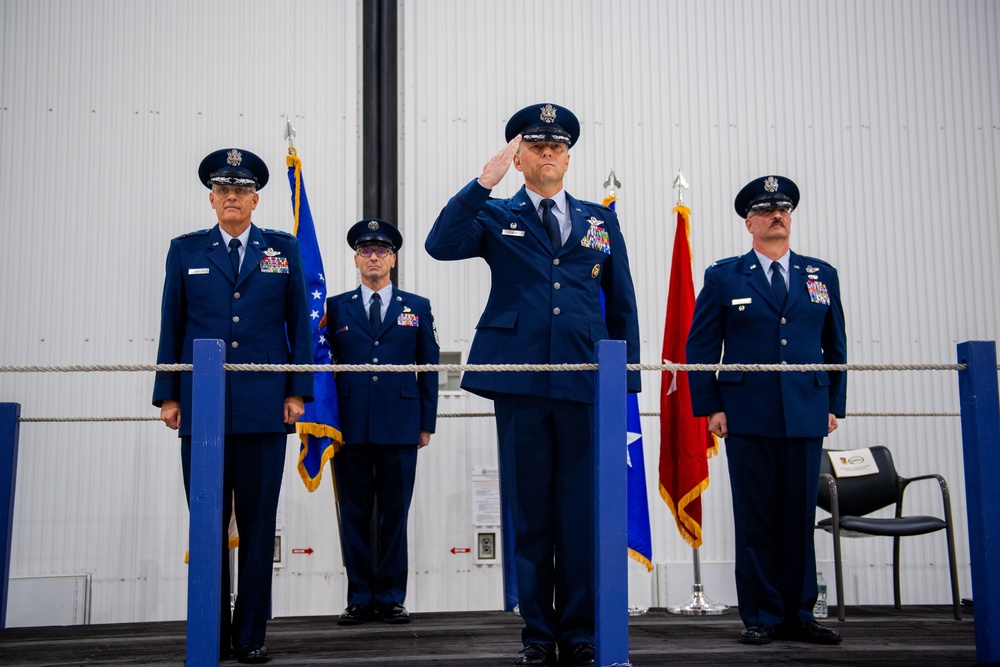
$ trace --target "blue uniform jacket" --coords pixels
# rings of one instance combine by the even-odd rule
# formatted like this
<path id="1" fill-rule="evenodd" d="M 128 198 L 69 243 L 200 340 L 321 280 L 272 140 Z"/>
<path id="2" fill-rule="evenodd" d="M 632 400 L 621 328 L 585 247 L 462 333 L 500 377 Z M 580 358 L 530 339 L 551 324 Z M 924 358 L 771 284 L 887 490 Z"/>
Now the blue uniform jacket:
<path id="1" fill-rule="evenodd" d="M 566 197 L 573 230 L 567 242 L 554 254 L 538 216 L 524 188 L 507 200 L 489 199 L 489 191 L 475 179 L 448 202 L 433 225 L 424 245 L 429 254 L 439 261 L 483 257 L 492 271 L 492 287 L 468 357 L 471 364 L 537 364 L 594 363 L 596 342 L 607 338 L 627 341 L 627 363 L 639 363 L 639 330 L 635 297 L 626 247 L 615 212 L 606 207 Z M 477 372 L 465 372 L 462 387 L 490 399 L 494 393 L 532 395 L 586 402 L 594 402 L 593 372 Z M 639 372 L 629 372 L 628 388 L 632 393 L 640 390 Z M 602 289 L 606 299 L 606 316 L 602 317 L 600 299 Z"/>
<path id="2" fill-rule="evenodd" d="M 790 253 L 789 290 L 785 306 L 781 311 L 755 252 L 719 261 L 706 270 L 703 287 L 697 299 L 686 347 L 687 363 L 721 363 L 798 364 L 846 364 L 846 334 L 837 270 L 822 260 Z M 726 413 L 729 432 L 736 435 L 799 438 L 825 437 L 828 433 L 828 413 L 844 417 L 846 405 L 846 373 L 821 371 L 789 372 L 748 372 L 728 370 L 717 373 L 691 372 L 689 379 L 694 415 L 707 415 L 721 410 Z"/>
<path id="3" fill-rule="evenodd" d="M 228 251 L 218 227 L 173 238 L 167 257 L 157 364 L 192 363 L 194 339 L 220 339 L 224 342 L 227 363 L 312 364 L 312 342 L 305 280 L 297 238 L 285 232 L 260 229 L 252 224 L 238 281 L 234 281 Z M 284 398 L 298 394 L 311 402 L 313 390 L 312 373 L 238 372 L 226 374 L 225 434 L 294 432 L 294 425 L 284 425 Z M 156 373 L 152 403 L 159 407 L 167 398 L 181 401 L 180 436 L 191 435 L 191 373 Z"/>
<path id="4" fill-rule="evenodd" d="M 429 299 L 394 288 L 377 335 L 372 332 L 359 287 L 355 290 L 327 298 L 327 329 L 335 362 L 345 364 L 438 364 L 440 356 Z M 386 444 L 418 444 L 421 431 L 435 432 L 438 397 L 438 373 L 381 373 L 341 372 L 336 376 L 342 432 L 345 444 L 363 443 Z"/>

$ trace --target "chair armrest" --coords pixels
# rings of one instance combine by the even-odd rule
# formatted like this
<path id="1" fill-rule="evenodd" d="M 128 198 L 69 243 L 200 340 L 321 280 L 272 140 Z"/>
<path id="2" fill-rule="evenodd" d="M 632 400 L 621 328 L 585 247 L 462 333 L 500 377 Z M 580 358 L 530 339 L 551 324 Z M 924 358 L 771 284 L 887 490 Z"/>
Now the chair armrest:
<path id="1" fill-rule="evenodd" d="M 927 474 L 910 478 L 899 477 L 899 498 L 897 504 L 897 511 L 896 516 L 901 518 L 902 514 L 903 494 L 906 488 L 910 483 L 918 481 L 933 480 L 937 481 L 941 492 L 944 515 L 944 519 L 948 524 L 952 524 L 950 493 L 948 485 L 945 479 L 940 474 Z"/>
<path id="2" fill-rule="evenodd" d="M 839 499 L 836 482 L 835 478 L 830 474 L 824 473 L 820 475 L 820 484 L 826 483 L 829 491 L 831 513 L 833 525 L 839 527 L 840 514 L 839 509 Z"/>

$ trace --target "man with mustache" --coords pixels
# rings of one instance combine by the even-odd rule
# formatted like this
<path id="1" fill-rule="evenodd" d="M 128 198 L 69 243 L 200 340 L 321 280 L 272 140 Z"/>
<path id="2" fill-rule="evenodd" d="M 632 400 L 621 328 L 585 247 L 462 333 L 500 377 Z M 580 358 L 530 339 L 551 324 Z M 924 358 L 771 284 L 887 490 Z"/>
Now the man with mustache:
<path id="1" fill-rule="evenodd" d="M 839 632 L 819 625 L 811 613 L 818 594 L 813 535 L 823 438 L 837 428 L 837 417 L 844 418 L 846 402 L 846 373 L 822 371 L 794 372 L 749 372 L 728 370 L 690 373 L 690 387 L 694 415 L 709 415 L 709 431 L 726 440 L 736 533 L 735 574 L 740 615 L 745 625 L 739 641 L 747 644 L 764 645 L 777 638 L 820 644 L 840 644 Z M 706 270 L 703 287 L 698 297 L 686 347 L 687 363 L 723 364 L 846 364 L 846 333 L 837 272 L 829 263 L 789 251 L 791 215 L 800 200 L 797 186 L 788 178 L 771 175 L 752 180 L 736 195 L 735 208 L 752 237 L 752 250 L 744 255 L 718 261 Z"/>

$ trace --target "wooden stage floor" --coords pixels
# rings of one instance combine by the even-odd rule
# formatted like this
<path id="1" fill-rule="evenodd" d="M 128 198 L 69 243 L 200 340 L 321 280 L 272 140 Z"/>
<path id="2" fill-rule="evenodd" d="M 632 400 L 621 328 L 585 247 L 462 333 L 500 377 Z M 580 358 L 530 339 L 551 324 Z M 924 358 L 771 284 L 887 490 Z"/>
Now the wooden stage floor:
<path id="1" fill-rule="evenodd" d="M 973 610 L 965 606 L 962 621 L 953 620 L 949 606 L 917 606 L 893 607 L 870 606 L 848 607 L 845 624 L 829 618 L 824 623 L 840 630 L 845 642 L 834 648 L 779 641 L 763 647 L 744 646 L 736 641 L 742 626 L 735 612 L 722 616 L 698 617 L 672 615 L 659 608 L 630 620 L 630 663 L 636 667 L 658 667 L 670 665 L 823 665 L 904 667 L 976 664 Z M 520 646 L 521 618 L 505 612 L 439 613 L 414 614 L 410 625 L 389 625 L 379 622 L 353 627 L 338 627 L 335 617 L 296 617 L 275 619 L 269 623 L 267 645 L 273 657 L 270 665 L 309 665 L 399 667 L 510 667 Z M 172 622 L 8 629 L 0 632 L 0 665 L 184 665 L 185 622 Z M 233 660 L 222 665 L 238 665 Z"/>

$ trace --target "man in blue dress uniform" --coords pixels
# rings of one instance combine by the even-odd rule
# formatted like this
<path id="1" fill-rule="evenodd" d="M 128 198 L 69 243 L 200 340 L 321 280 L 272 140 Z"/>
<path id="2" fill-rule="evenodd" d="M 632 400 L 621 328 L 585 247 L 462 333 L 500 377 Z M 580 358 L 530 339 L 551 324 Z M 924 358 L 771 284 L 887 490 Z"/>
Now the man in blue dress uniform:
<path id="1" fill-rule="evenodd" d="M 745 626 L 739 641 L 749 644 L 768 644 L 775 638 L 822 644 L 840 643 L 840 634 L 815 622 L 812 610 L 818 595 L 813 536 L 823 438 L 837 428 L 837 417 L 844 418 L 846 402 L 846 372 L 752 372 L 727 370 L 717 373 L 691 372 L 690 385 L 694 415 L 709 415 L 709 431 L 726 440 L 736 531 L 735 571 L 739 611 Z M 846 364 L 845 324 L 837 272 L 828 262 L 790 252 L 791 213 L 799 201 L 798 187 L 786 177 L 771 175 L 753 180 L 735 198 L 735 208 L 753 239 L 750 253 L 716 262 L 706 270 L 703 287 L 698 297 L 686 347 L 687 363 L 723 364 Z"/>
<path id="2" fill-rule="evenodd" d="M 606 207 L 572 198 L 563 188 L 563 179 L 581 126 L 570 110 L 551 104 L 537 104 L 515 113 L 506 126 L 507 146 L 487 162 L 482 172 L 446 204 L 424 243 L 429 254 L 440 261 L 482 257 L 491 268 L 492 288 L 469 354 L 471 364 L 541 364 L 594 363 L 595 344 L 602 339 L 626 340 L 628 363 L 639 363 L 639 331 L 634 290 L 626 247 L 615 212 Z M 504 498 L 513 498 L 514 547 L 519 609 L 525 623 L 517 665 L 556 665 L 557 647 L 563 665 L 594 665 L 594 481 L 593 418 L 594 380 L 592 372 L 476 372 L 465 373 L 462 388 L 494 400 Z M 511 164 L 524 175 L 525 186 L 510 199 L 490 200 L 490 190 L 501 181 Z M 628 374 L 629 391 L 640 391 L 638 372 Z M 606 315 L 601 311 L 601 292 L 606 299 Z"/>
<path id="3" fill-rule="evenodd" d="M 332 460 L 341 512 L 341 530 L 348 581 L 348 605 L 338 622 L 342 625 L 355 625 L 380 617 L 388 623 L 409 623 L 409 615 L 404 606 L 408 571 L 407 520 L 413 492 L 418 450 L 428 445 L 435 429 L 438 394 L 438 374 L 434 372 L 409 373 L 343 372 L 336 374 L 343 446 Z M 393 287 L 390 277 L 403 238 L 395 226 L 381 219 L 364 219 L 352 226 L 346 237 L 362 279 L 359 288 L 328 298 L 326 306 L 327 329 L 335 362 L 344 364 L 373 365 L 439 364 L 440 353 L 429 300 Z M 375 506 L 378 512 L 377 555 L 371 549 L 371 520 Z"/>
<path id="4" fill-rule="evenodd" d="M 263 160 L 249 151 L 233 148 L 211 152 L 199 166 L 199 180 L 210 189 L 209 200 L 219 220 L 215 227 L 172 239 L 167 257 L 157 364 L 192 363 L 194 339 L 223 339 L 228 364 L 311 364 L 312 344 L 307 295 L 298 241 L 291 233 L 260 229 L 250 221 L 259 199 L 257 191 L 266 185 L 269 173 Z M 264 642 L 270 601 L 276 513 L 285 457 L 286 440 L 313 392 L 312 373 L 246 372 L 226 374 L 223 512 L 223 530 L 220 545 L 223 566 L 222 589 L 221 652 L 224 659 L 232 650 L 241 663 L 260 663 L 270 660 Z M 152 403 L 161 408 L 160 420 L 180 433 L 185 492 L 189 493 L 191 454 L 191 373 L 157 372 Z M 228 525 L 234 502 L 239 536 L 239 577 L 235 609 L 230 620 Z"/>

